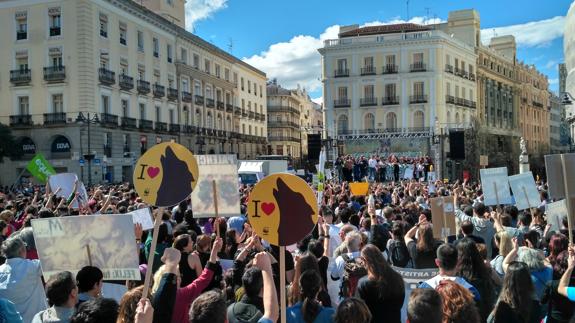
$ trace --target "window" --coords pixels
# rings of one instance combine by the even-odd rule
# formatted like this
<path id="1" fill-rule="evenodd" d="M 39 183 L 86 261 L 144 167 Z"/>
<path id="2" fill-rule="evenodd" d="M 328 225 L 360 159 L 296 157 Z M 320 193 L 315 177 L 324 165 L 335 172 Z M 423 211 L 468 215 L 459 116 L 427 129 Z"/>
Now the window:
<path id="1" fill-rule="evenodd" d="M 220 66 L 219 64 L 215 64 L 215 73 L 216 77 L 220 78 Z"/>
<path id="2" fill-rule="evenodd" d="M 60 48 L 50 48 L 49 50 L 49 54 L 51 66 L 55 67 L 59 67 L 63 66 L 62 58 L 62 54 Z"/>
<path id="3" fill-rule="evenodd" d="M 121 58 L 120 61 L 120 70 L 121 74 L 126 75 L 127 75 L 129 70 L 128 67 L 128 60 L 124 58 Z"/>
<path id="4" fill-rule="evenodd" d="M 27 39 L 27 13 L 28 12 L 25 11 L 21 12 L 17 12 L 15 15 L 17 31 L 16 36 L 16 40 L 23 40 Z"/>
<path id="5" fill-rule="evenodd" d="M 159 57 L 159 41 L 158 39 L 154 37 L 153 40 L 153 56 L 155 57 Z"/>
<path id="6" fill-rule="evenodd" d="M 197 69 L 199 69 L 199 62 L 200 60 L 199 55 L 195 54 L 193 54 L 193 67 Z"/>
<path id="7" fill-rule="evenodd" d="M 168 87 L 171 88 L 175 88 L 174 85 L 174 80 L 172 75 L 169 75 L 168 78 Z"/>
<path id="8" fill-rule="evenodd" d="M 347 133 L 348 129 L 348 119 L 346 115 L 341 115 L 338 119 L 337 125 L 338 127 L 338 133 Z"/>
<path id="9" fill-rule="evenodd" d="M 106 95 L 102 95 L 101 98 L 101 102 L 102 112 L 108 114 L 110 113 L 110 97 Z"/>
<path id="10" fill-rule="evenodd" d="M 145 103 L 139 103 L 139 109 L 140 119 L 142 120 L 146 120 L 146 109 Z"/>
<path id="11" fill-rule="evenodd" d="M 413 56 L 413 63 L 416 64 L 423 64 L 423 53 L 414 53 Z"/>
<path id="12" fill-rule="evenodd" d="M 104 14 L 100 14 L 99 19 L 100 17 L 100 36 L 106 38 L 107 38 L 108 33 L 108 19 L 106 15 Z"/>
<path id="13" fill-rule="evenodd" d="M 18 109 L 19 115 L 28 115 L 30 114 L 29 109 L 29 97 L 27 96 L 21 96 L 19 97 L 18 98 Z"/>
<path id="14" fill-rule="evenodd" d="M 373 114 L 371 113 L 369 113 L 365 115 L 364 120 L 364 128 L 367 130 L 373 130 L 375 127 L 375 118 Z"/>
<path id="15" fill-rule="evenodd" d="M 210 86 L 207 86 L 206 89 L 206 98 L 208 99 L 212 99 L 212 90 Z"/>
<path id="16" fill-rule="evenodd" d="M 147 79 L 145 77 L 145 66 L 141 64 L 138 64 L 138 74 L 139 80 L 143 80 Z"/>
<path id="17" fill-rule="evenodd" d="M 130 142 L 131 142 L 129 134 L 123 134 L 123 140 L 124 152 L 129 152 L 131 151 L 130 146 Z"/>
<path id="18" fill-rule="evenodd" d="M 230 78 L 229 80 L 229 71 L 230 73 L 229 69 L 226 68 L 224 71 L 224 79 L 229 82 Z"/>
<path id="19" fill-rule="evenodd" d="M 154 78 L 155 83 L 159 84 L 161 80 L 160 70 L 156 69 L 154 71 Z"/>
<path id="20" fill-rule="evenodd" d="M 345 71 L 347 68 L 347 59 L 338 59 L 337 61 L 338 71 Z"/>
<path id="21" fill-rule="evenodd" d="M 445 58 L 446 65 L 450 65 L 451 60 L 450 55 L 446 54 L 446 60 Z"/>
<path id="22" fill-rule="evenodd" d="M 391 112 L 386 116 L 386 128 L 391 129 L 396 129 L 397 127 L 397 117 L 395 113 Z"/>
<path id="23" fill-rule="evenodd" d="M 393 66 L 395 65 L 395 55 L 386 55 L 386 65 Z"/>
<path id="24" fill-rule="evenodd" d="M 137 31 L 137 42 L 138 50 L 142 52 L 144 52 L 144 35 L 142 31 Z"/>
<path id="25" fill-rule="evenodd" d="M 127 27 L 125 23 L 120 23 L 119 27 L 120 39 L 120 44 L 125 45 L 127 45 Z"/>
<path id="26" fill-rule="evenodd" d="M 416 128 L 423 128 L 424 126 L 425 121 L 424 118 L 424 112 L 420 111 L 416 111 L 414 114 L 413 122 L 413 126 Z"/>
<path id="27" fill-rule="evenodd" d="M 196 81 L 194 84 L 194 93 L 195 95 L 199 95 L 202 96 L 202 90 L 201 85 L 199 81 Z"/>
<path id="28" fill-rule="evenodd" d="M 385 97 L 389 100 L 395 100 L 396 94 L 396 84 L 394 83 L 390 83 L 392 84 L 386 84 L 385 87 Z"/>
<path id="29" fill-rule="evenodd" d="M 241 90 L 244 91 L 244 79 L 242 76 L 241 81 Z"/>
<path id="30" fill-rule="evenodd" d="M 160 108 L 159 106 L 155 106 L 155 116 L 156 122 L 160 122 L 161 118 L 161 113 Z"/>
<path id="31" fill-rule="evenodd" d="M 237 73 L 233 73 L 233 83 L 236 84 L 236 87 L 238 82 L 238 77 Z"/>
<path id="32" fill-rule="evenodd" d="M 339 87 L 338 90 L 338 97 L 340 100 L 344 100 L 347 99 L 347 87 Z"/>
<path id="33" fill-rule="evenodd" d="M 183 79 L 182 82 L 182 91 L 187 92 L 189 92 L 189 86 L 188 81 L 187 79 Z"/>
<path id="34" fill-rule="evenodd" d="M 174 111 L 173 109 L 169 109 L 169 122 L 170 124 L 174 124 Z"/>
<path id="35" fill-rule="evenodd" d="M 172 63 L 173 59 L 172 54 L 172 46 L 169 44 L 167 44 L 167 59 L 168 63 Z"/>
<path id="36" fill-rule="evenodd" d="M 257 95 L 257 86 L 254 82 L 254 95 L 258 96 Z"/>
<path id="37" fill-rule="evenodd" d="M 111 157 L 112 155 L 112 134 L 110 133 L 104 133 L 104 155 L 107 157 Z"/>
<path id="38" fill-rule="evenodd" d="M 180 55 L 180 60 L 183 64 L 187 64 L 187 50 L 185 48 L 181 48 Z"/>
<path id="39" fill-rule="evenodd" d="M 122 117 L 128 117 L 129 113 L 128 100 L 124 99 L 121 100 Z"/>
<path id="40" fill-rule="evenodd" d="M 446 85 L 446 93 L 449 97 L 451 94 L 451 86 L 449 82 L 447 82 Z"/>
<path id="41" fill-rule="evenodd" d="M 373 68 L 373 57 L 364 57 L 364 66 L 366 69 L 370 69 Z"/>
<path id="42" fill-rule="evenodd" d="M 419 96 L 423 96 L 424 94 L 424 82 L 415 82 L 414 85 L 414 95 Z"/>
<path id="43" fill-rule="evenodd" d="M 212 116 L 211 113 L 208 112 L 206 120 L 206 127 L 211 129 L 212 128 L 213 128 Z"/>
<path id="44" fill-rule="evenodd" d="M 205 72 L 209 74 L 210 74 L 210 69 L 211 65 L 210 61 L 206 59 L 205 62 Z"/>
<path id="45" fill-rule="evenodd" d="M 49 11 L 49 29 L 50 37 L 59 36 L 61 35 L 61 10 L 58 6 L 57 8 L 50 8 Z"/>
<path id="46" fill-rule="evenodd" d="M 264 97 L 263 96 L 262 86 L 260 84 L 259 89 L 260 93 L 260 97 Z"/>
<path id="47" fill-rule="evenodd" d="M 364 88 L 364 98 L 374 98 L 374 85 L 365 85 Z"/>
<path id="48" fill-rule="evenodd" d="M 251 93 L 251 82 L 249 79 L 247 82 L 248 93 Z"/>
<path id="49" fill-rule="evenodd" d="M 61 94 L 53 94 L 52 97 L 52 102 L 53 112 L 56 113 L 60 113 L 64 111 L 63 106 L 63 95 Z"/>

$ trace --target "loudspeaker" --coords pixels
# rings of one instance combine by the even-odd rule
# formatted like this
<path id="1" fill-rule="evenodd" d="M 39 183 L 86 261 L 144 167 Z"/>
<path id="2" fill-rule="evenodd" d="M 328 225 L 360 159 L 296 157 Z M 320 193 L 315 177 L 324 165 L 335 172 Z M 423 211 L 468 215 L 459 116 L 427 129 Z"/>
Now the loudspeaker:
<path id="1" fill-rule="evenodd" d="M 307 135 L 308 145 L 308 160 L 319 160 L 319 156 L 321 149 L 321 135 L 319 134 L 309 134 Z"/>
<path id="2" fill-rule="evenodd" d="M 456 160 L 461 160 L 465 159 L 465 145 L 464 132 L 462 131 L 451 131 L 449 135 L 450 147 L 450 158 Z"/>

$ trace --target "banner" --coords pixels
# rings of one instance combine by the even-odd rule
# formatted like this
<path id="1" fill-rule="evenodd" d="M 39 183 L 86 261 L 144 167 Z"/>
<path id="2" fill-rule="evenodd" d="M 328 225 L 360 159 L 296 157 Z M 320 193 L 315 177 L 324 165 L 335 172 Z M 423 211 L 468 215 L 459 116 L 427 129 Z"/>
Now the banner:
<path id="1" fill-rule="evenodd" d="M 526 173 L 510 176 L 509 177 L 509 183 L 513 192 L 513 196 L 516 202 L 516 207 L 520 210 L 528 209 L 529 208 L 538 207 L 541 202 L 539 193 L 536 186 L 535 181 L 531 172 L 526 172 Z"/>
<path id="2" fill-rule="evenodd" d="M 360 182 L 357 182 L 353 183 L 349 183 L 350 189 L 352 195 L 360 196 L 364 196 L 368 194 L 369 187 L 369 183 Z"/>
<path id="3" fill-rule="evenodd" d="M 430 199 L 430 204 L 432 216 L 433 230 L 433 234 L 434 238 L 443 240 L 451 235 L 456 234 L 455 212 L 454 207 L 453 198 L 451 195 L 446 197 L 439 197 Z"/>
<path id="4" fill-rule="evenodd" d="M 392 266 L 395 271 L 401 275 L 404 281 L 405 295 L 404 304 L 402 307 L 402 322 L 405 322 L 407 318 L 407 303 L 410 297 L 412 290 L 417 289 L 420 284 L 421 283 L 430 279 L 434 277 L 439 274 L 438 268 L 428 269 L 421 269 L 403 268 Z"/>
<path id="5" fill-rule="evenodd" d="M 197 155 L 196 159 L 198 163 L 199 171 L 198 183 L 191 195 L 192 199 L 192 209 L 195 218 L 213 217 L 217 215 L 214 202 L 214 180 L 216 186 L 217 204 L 218 216 L 229 217 L 240 215 L 240 203 L 238 191 L 238 172 L 236 155 Z"/>
<path id="6" fill-rule="evenodd" d="M 107 216 L 76 216 L 41 219 L 35 219 L 31 221 L 34 232 L 34 237 L 44 277 L 49 277 L 57 272 L 70 271 L 75 276 L 78 271 L 85 266 L 90 265 L 100 268 L 104 274 L 104 280 L 141 280 L 138 264 L 138 248 L 135 242 L 133 218 L 130 214 Z"/>
<path id="7" fill-rule="evenodd" d="M 501 204 L 511 204 L 512 202 L 511 196 L 509 188 L 508 173 L 507 167 L 496 168 L 480 169 L 481 185 L 484 196 L 484 204 L 487 206 Z"/>
<path id="8" fill-rule="evenodd" d="M 562 226 L 562 220 L 566 217 L 568 213 L 565 199 L 551 203 L 546 204 L 546 217 L 547 223 L 551 225 L 550 231 L 559 232 Z"/>
<path id="9" fill-rule="evenodd" d="M 46 183 L 49 176 L 56 174 L 56 172 L 47 160 L 43 156 L 41 153 L 35 155 L 33 159 L 27 164 L 27 170 L 36 178 L 42 183 Z"/>

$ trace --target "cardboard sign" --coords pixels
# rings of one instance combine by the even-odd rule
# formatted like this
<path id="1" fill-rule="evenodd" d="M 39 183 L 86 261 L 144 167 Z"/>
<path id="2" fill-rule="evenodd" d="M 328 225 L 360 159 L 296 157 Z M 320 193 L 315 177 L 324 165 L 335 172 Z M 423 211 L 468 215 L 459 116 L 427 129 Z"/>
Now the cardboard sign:
<path id="1" fill-rule="evenodd" d="M 149 149 L 146 153 L 139 158 L 134 168 L 133 181 L 136 191 L 143 201 L 151 205 L 163 207 L 174 206 L 188 197 L 197 183 L 198 175 L 198 166 L 196 160 L 191 152 L 185 147 L 179 144 L 172 142 L 158 144 Z"/>
<path id="2" fill-rule="evenodd" d="M 353 194 L 351 195 L 361 196 L 363 195 L 364 196 L 368 194 L 369 187 L 369 183 L 359 182 L 355 182 L 357 183 L 349 183 L 351 193 Z"/>
<path id="3" fill-rule="evenodd" d="M 488 166 L 488 155 L 480 155 L 480 166 L 486 166 L 484 167 Z"/>
<path id="4" fill-rule="evenodd" d="M 568 212 L 566 202 L 565 200 L 561 200 L 552 203 L 546 204 L 546 217 L 547 223 L 551 225 L 551 230 L 557 232 L 561 229 L 563 219 L 567 216 Z"/>
<path id="5" fill-rule="evenodd" d="M 433 228 L 433 232 L 434 238 L 439 239 L 444 239 L 450 235 L 456 234 L 455 212 L 452 195 L 445 197 L 439 197 L 430 199 L 432 218 Z"/>
<path id="6" fill-rule="evenodd" d="M 69 198 L 74 191 L 74 182 L 79 179 L 75 173 L 61 173 L 59 174 L 51 175 L 48 180 L 51 190 L 56 191 L 59 187 L 60 189 L 57 196 L 61 197 L 65 199 Z M 88 195 L 85 187 L 83 183 L 79 181 L 77 185 L 77 191 L 80 195 L 72 204 L 72 208 L 78 208 L 87 204 L 88 200 Z"/>
<path id="7" fill-rule="evenodd" d="M 314 192 L 305 181 L 295 175 L 287 174 L 274 174 L 266 177 L 256 185 L 251 193 L 248 206 L 248 214 L 250 223 L 257 234 L 271 244 L 278 246 L 288 246 L 302 239 L 312 231 L 318 219 L 318 210 L 317 201 Z"/>
<path id="8" fill-rule="evenodd" d="M 216 210 L 214 202 L 214 195 L 213 182 L 215 179 L 216 187 L 217 209 L 218 216 L 227 217 L 237 216 L 241 213 L 240 208 L 237 161 L 235 155 L 201 155 L 196 156 L 199 166 L 199 171 L 198 184 L 192 193 L 192 209 L 195 218 L 216 217 Z"/>
<path id="9" fill-rule="evenodd" d="M 571 197 L 575 196 L 575 154 L 564 154 L 566 168 L 565 170 L 567 174 L 566 179 L 564 176 L 562 163 L 560 154 L 553 155 L 545 155 L 545 163 L 548 185 L 549 197 L 553 199 L 561 199 L 565 198 L 565 187 L 564 178 L 567 182 L 568 190 Z"/>
<path id="10" fill-rule="evenodd" d="M 34 231 L 34 238 L 44 276 L 48 277 L 60 271 L 70 271 L 74 275 L 83 267 L 91 264 L 101 269 L 104 274 L 104 280 L 140 280 L 137 246 L 135 242 L 133 219 L 130 214 L 108 216 L 76 216 L 41 219 L 33 219 L 31 223 Z"/>
<path id="11" fill-rule="evenodd" d="M 522 210 L 534 207 L 538 207 L 541 202 L 540 198 L 539 193 L 536 186 L 535 181 L 531 172 L 526 172 L 526 173 L 510 176 L 509 177 L 509 183 L 513 192 L 513 196 L 516 202 L 516 207 L 520 210 Z"/>
<path id="12" fill-rule="evenodd" d="M 480 169 L 481 184 L 484 195 L 484 205 L 511 204 L 512 202 L 511 195 L 509 190 L 508 173 L 507 167 L 496 168 Z"/>
<path id="13" fill-rule="evenodd" d="M 131 212 L 129 213 L 132 215 L 133 221 L 134 224 L 138 223 L 142 225 L 142 229 L 145 230 L 149 230 L 154 228 L 153 218 L 149 208 L 142 208 Z"/>

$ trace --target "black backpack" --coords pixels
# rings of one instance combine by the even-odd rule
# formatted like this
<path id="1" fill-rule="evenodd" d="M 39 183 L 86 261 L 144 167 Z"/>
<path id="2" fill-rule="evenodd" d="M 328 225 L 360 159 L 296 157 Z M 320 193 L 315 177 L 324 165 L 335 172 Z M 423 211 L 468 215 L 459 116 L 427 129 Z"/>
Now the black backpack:
<path id="1" fill-rule="evenodd" d="M 406 245 L 399 241 L 393 241 L 390 245 L 388 250 L 389 256 L 389 262 L 394 266 L 404 268 L 408 265 L 411 259 Z"/>
<path id="2" fill-rule="evenodd" d="M 365 264 L 358 258 L 352 258 L 345 254 L 341 256 L 345 262 L 344 268 L 344 272 L 340 288 L 340 296 L 344 298 L 350 297 L 354 296 L 357 288 L 359 279 L 367 275 L 367 270 Z"/>

